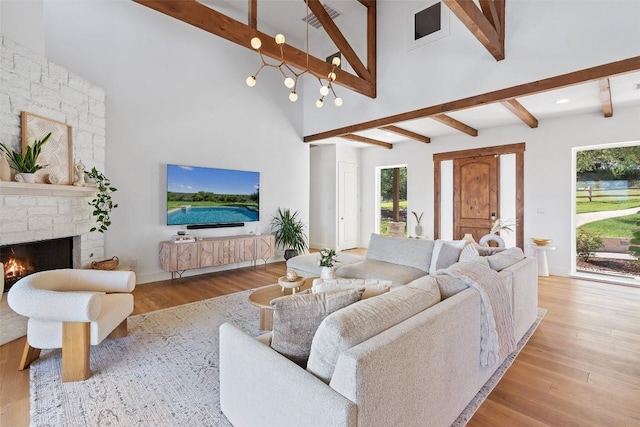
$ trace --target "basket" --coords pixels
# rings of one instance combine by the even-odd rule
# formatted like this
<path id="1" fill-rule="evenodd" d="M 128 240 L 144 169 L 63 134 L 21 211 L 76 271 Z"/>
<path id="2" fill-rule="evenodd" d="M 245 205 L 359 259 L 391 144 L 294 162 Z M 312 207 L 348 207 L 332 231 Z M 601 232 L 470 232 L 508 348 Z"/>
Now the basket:
<path id="1" fill-rule="evenodd" d="M 111 259 L 100 261 L 95 261 L 91 263 L 91 265 L 92 269 L 103 270 L 113 270 L 117 268 L 119 264 L 119 258 L 115 256 Z"/>

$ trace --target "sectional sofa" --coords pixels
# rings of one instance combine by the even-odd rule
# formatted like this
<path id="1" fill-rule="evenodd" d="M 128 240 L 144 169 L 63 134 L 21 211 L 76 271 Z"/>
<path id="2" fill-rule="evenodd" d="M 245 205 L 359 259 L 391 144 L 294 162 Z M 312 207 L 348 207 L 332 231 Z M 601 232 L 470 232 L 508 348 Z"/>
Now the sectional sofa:
<path id="1" fill-rule="evenodd" d="M 525 258 L 517 248 L 486 257 L 472 256 L 468 260 L 433 270 L 455 243 L 398 239 L 392 241 L 373 236 L 365 259 L 351 259 L 338 269 L 338 273 L 367 275 L 395 271 L 385 277 L 396 284 L 391 291 L 353 304 L 329 314 L 314 334 L 306 370 L 270 347 L 271 334 L 253 338 L 229 323 L 220 327 L 220 378 L 222 411 L 234 426 L 408 426 L 450 426 L 505 359 L 516 341 L 520 340 L 537 318 L 537 266 L 535 259 Z M 486 291 L 476 287 L 478 281 L 488 284 L 502 301 L 500 308 L 489 309 L 509 311 L 502 317 L 511 319 L 509 328 L 503 327 L 497 350 L 491 355 L 491 344 L 486 335 L 487 316 Z M 410 273 L 420 275 L 409 281 Z"/>

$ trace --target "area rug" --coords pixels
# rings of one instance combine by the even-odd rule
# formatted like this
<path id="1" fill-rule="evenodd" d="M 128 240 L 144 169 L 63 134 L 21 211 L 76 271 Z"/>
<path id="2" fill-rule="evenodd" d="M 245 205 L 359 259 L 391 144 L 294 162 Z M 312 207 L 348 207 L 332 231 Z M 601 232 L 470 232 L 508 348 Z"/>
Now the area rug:
<path id="1" fill-rule="evenodd" d="M 254 337 L 262 333 L 258 327 L 258 310 L 247 302 L 250 290 L 237 293 L 146 314 L 134 316 L 129 319 L 129 336 L 119 339 L 107 340 L 91 349 L 91 377 L 84 382 L 62 383 L 61 378 L 61 350 L 44 350 L 40 358 L 31 367 L 31 426 L 176 426 L 180 425 L 199 426 L 231 426 L 220 410 L 219 393 L 218 327 L 225 322 L 231 322 Z M 535 329 L 545 313 L 540 313 L 536 323 L 519 344 L 516 352 L 507 359 L 456 422 L 455 426 L 464 426 L 502 376 Z"/>

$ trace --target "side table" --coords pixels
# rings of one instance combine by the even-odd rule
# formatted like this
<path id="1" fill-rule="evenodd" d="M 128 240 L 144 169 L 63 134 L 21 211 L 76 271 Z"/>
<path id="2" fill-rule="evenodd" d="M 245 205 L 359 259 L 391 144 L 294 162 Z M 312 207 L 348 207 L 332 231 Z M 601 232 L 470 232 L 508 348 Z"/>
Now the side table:
<path id="1" fill-rule="evenodd" d="M 553 246 L 542 246 L 531 244 L 527 247 L 534 248 L 538 262 L 538 276 L 549 276 L 548 264 L 547 257 L 547 251 L 552 251 L 557 249 Z"/>

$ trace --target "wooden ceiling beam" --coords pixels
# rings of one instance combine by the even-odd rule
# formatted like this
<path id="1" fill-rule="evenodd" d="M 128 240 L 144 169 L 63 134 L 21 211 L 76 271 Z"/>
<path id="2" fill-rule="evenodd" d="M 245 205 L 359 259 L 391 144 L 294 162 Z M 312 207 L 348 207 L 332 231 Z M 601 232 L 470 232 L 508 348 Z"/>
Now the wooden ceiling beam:
<path id="1" fill-rule="evenodd" d="M 474 137 L 478 136 L 478 130 L 467 125 L 451 117 L 444 114 L 439 114 L 437 115 L 429 116 L 429 118 L 437 121 L 450 127 Z"/>
<path id="2" fill-rule="evenodd" d="M 357 1 L 366 7 L 375 7 L 376 3 L 376 0 L 359 0 Z"/>
<path id="3" fill-rule="evenodd" d="M 523 106 L 515 99 L 510 99 L 501 102 L 506 108 L 520 119 L 531 128 L 538 128 L 538 121 L 536 117 L 532 114 Z"/>
<path id="4" fill-rule="evenodd" d="M 498 61 L 504 59 L 504 37 L 501 37 L 502 31 L 499 32 L 491 23 L 482 10 L 471 0 L 442 0 L 494 57 Z M 495 6 L 504 8 L 504 1 L 501 6 L 498 2 Z M 502 13 L 498 10 L 496 16 Z"/>
<path id="5" fill-rule="evenodd" d="M 608 78 L 599 81 L 599 95 L 602 107 L 603 114 L 605 118 L 613 117 L 613 108 L 611 96 L 610 83 Z"/>
<path id="6" fill-rule="evenodd" d="M 273 37 L 214 10 L 194 0 L 132 0 L 140 4 L 199 28 L 237 44 L 250 49 L 250 40 L 254 37 L 259 37 L 262 42 L 261 52 L 266 56 L 280 60 L 280 48 L 275 42 Z M 369 97 L 375 97 L 375 85 L 365 79 L 341 69 L 335 68 L 337 79 L 333 83 L 342 86 Z M 288 64 L 301 70 L 307 68 L 307 53 L 292 46 L 284 43 L 283 52 Z M 332 66 L 324 60 L 308 55 L 309 72 L 318 77 L 325 78 L 331 70 Z"/>
<path id="7" fill-rule="evenodd" d="M 371 138 L 366 137 L 354 134 L 348 134 L 340 135 L 341 139 L 342 138 L 353 141 L 374 145 L 380 146 L 388 149 L 392 149 L 393 145 L 389 143 Z"/>
<path id="8" fill-rule="evenodd" d="M 257 0 L 248 0 L 248 24 L 251 28 L 256 29 L 257 29 Z"/>
<path id="9" fill-rule="evenodd" d="M 390 125 L 397 123 L 470 108 L 543 92 L 592 81 L 596 81 L 616 75 L 623 74 L 640 70 L 640 55 L 623 60 L 600 65 L 589 68 L 523 84 L 431 106 L 368 121 L 350 125 L 310 135 L 304 136 L 304 142 L 310 142 L 327 139 L 349 133 L 358 132 Z"/>
<path id="10" fill-rule="evenodd" d="M 426 143 L 430 143 L 431 139 L 424 135 L 416 133 L 394 125 L 385 126 L 379 129 L 390 132 L 407 137 L 414 140 Z"/>
<path id="11" fill-rule="evenodd" d="M 326 32 L 334 43 L 338 49 L 353 68 L 357 75 L 364 79 L 369 80 L 371 76 L 370 73 L 357 55 L 355 51 L 351 46 L 319 0 L 307 0 L 309 8 L 321 24 Z"/>

